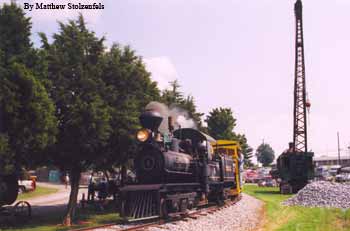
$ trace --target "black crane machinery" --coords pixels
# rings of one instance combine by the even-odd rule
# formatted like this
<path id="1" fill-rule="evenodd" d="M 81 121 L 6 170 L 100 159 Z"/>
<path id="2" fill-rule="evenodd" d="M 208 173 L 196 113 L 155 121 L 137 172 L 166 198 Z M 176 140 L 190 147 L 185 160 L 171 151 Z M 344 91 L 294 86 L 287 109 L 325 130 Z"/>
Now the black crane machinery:
<path id="1" fill-rule="evenodd" d="M 280 191 L 282 194 L 289 193 L 295 193 L 305 186 L 309 180 L 313 178 L 313 153 L 308 151 L 307 140 L 307 118 L 306 113 L 310 106 L 306 93 L 305 72 L 305 63 L 304 48 L 303 29 L 302 6 L 301 0 L 297 0 L 294 6 L 294 10 L 296 22 L 295 29 L 296 29 L 295 40 L 295 66 L 294 101 L 293 142 L 289 143 L 289 148 L 280 155 L 277 160 L 277 171 L 274 175 L 281 179 L 280 186 Z"/>

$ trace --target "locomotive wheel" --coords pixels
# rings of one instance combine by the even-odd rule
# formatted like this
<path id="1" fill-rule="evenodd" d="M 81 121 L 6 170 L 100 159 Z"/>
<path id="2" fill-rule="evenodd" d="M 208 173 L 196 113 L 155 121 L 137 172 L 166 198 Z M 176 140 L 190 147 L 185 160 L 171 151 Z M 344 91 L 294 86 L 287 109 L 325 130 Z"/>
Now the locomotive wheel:
<path id="1" fill-rule="evenodd" d="M 188 210 L 192 210 L 194 206 L 193 202 L 191 201 L 189 201 L 188 204 L 187 208 Z"/>
<path id="2" fill-rule="evenodd" d="M 20 201 L 16 203 L 13 209 L 13 212 L 14 216 L 25 219 L 29 219 L 31 216 L 31 206 L 28 202 L 24 201 Z"/>
<path id="3" fill-rule="evenodd" d="M 163 198 L 161 198 L 160 203 L 160 218 L 167 219 L 169 217 L 167 205 L 166 200 Z"/>
<path id="4" fill-rule="evenodd" d="M 224 192 L 219 192 L 216 196 L 216 204 L 219 206 L 223 206 L 224 204 L 225 199 Z"/>

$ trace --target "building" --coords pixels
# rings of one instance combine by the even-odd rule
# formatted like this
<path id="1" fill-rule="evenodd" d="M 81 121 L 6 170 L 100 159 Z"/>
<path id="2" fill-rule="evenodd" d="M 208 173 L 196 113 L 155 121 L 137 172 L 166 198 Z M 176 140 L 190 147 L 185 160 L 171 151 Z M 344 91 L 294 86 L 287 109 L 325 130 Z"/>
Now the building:
<path id="1" fill-rule="evenodd" d="M 313 159 L 315 166 L 335 165 L 341 165 L 343 167 L 350 166 L 350 156 L 340 156 L 340 164 L 338 162 L 338 156 L 321 156 L 319 157 L 314 157 Z"/>

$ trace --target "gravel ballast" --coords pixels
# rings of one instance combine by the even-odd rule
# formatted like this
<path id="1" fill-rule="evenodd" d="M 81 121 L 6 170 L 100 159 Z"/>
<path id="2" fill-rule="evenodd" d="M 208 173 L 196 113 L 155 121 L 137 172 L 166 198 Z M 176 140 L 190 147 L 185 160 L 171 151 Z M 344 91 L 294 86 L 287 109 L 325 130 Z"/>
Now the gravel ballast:
<path id="1" fill-rule="evenodd" d="M 341 208 L 345 209 L 350 208 L 350 185 L 332 182 L 322 181 L 317 181 L 311 183 L 307 185 L 297 193 L 297 194 L 281 203 L 284 205 L 290 206 L 297 205 L 308 207 L 320 207 L 337 208 Z"/>
<path id="2" fill-rule="evenodd" d="M 166 230 L 177 231 L 197 231 L 201 230 L 218 231 L 233 231 L 231 230 L 239 231 L 243 231 L 256 230 L 262 218 L 263 203 L 255 198 L 245 194 L 243 194 L 242 199 L 234 205 L 222 209 L 206 216 L 199 217 L 198 219 L 189 219 L 186 221 L 179 221 L 174 224 L 169 223 L 162 225 L 159 227 L 151 227 L 146 230 L 150 231 L 162 231 Z"/>

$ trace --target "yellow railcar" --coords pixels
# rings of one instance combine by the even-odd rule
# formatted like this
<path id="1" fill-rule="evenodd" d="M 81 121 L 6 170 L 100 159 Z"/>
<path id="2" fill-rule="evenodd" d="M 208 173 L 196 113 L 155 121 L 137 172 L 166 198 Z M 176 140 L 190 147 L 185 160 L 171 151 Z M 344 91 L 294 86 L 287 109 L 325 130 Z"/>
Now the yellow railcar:
<path id="1" fill-rule="evenodd" d="M 235 184 L 234 183 L 235 186 L 231 188 L 229 192 L 229 196 L 233 196 L 236 197 L 240 195 L 242 191 L 243 187 L 242 182 L 243 160 L 243 156 L 241 152 L 241 148 L 239 144 L 239 142 L 231 140 L 215 140 L 217 141 L 211 143 L 212 146 L 214 150 L 214 155 L 224 155 L 230 157 L 231 157 L 234 162 L 234 168 L 235 166 L 234 173 L 235 177 L 231 180 L 234 180 Z"/>

